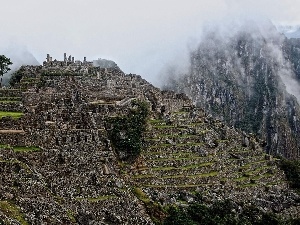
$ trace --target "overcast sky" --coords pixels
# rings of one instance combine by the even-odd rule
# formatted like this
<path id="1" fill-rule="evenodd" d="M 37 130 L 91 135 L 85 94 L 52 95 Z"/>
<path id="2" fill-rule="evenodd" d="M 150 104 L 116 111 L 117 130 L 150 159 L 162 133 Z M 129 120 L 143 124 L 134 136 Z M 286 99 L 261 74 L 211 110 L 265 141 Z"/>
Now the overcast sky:
<path id="1" fill-rule="evenodd" d="M 0 0 L 0 53 L 13 49 L 17 52 L 21 49 L 26 49 L 33 54 L 40 63 L 44 61 L 47 53 L 57 59 L 63 59 L 63 53 L 71 54 L 77 59 L 82 59 L 85 55 L 88 60 L 103 58 L 114 60 L 125 73 L 137 73 L 156 85 L 158 75 L 163 67 L 169 63 L 180 62 L 181 58 L 199 37 L 202 25 L 212 21 L 221 21 L 227 18 L 242 16 L 257 17 L 265 17 L 277 24 L 300 24 L 300 0 Z"/>

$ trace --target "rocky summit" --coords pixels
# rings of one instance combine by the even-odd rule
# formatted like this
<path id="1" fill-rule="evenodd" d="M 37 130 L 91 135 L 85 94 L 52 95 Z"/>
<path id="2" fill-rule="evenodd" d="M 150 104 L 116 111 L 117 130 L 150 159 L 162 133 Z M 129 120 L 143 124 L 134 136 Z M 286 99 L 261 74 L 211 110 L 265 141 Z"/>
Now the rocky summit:
<path id="1" fill-rule="evenodd" d="M 167 89 L 185 93 L 200 107 L 204 109 L 215 117 L 248 133 L 254 133 L 265 141 L 264 150 L 270 154 L 277 154 L 289 158 L 300 158 L 300 140 L 299 131 L 300 109 L 299 105 L 300 97 L 299 87 L 300 71 L 299 39 L 288 39 L 277 31 L 275 27 L 269 23 L 261 25 L 244 22 L 239 25 L 230 27 L 230 32 L 220 31 L 219 29 L 207 30 L 198 46 L 191 53 L 187 72 L 177 77 L 171 74 L 166 85 Z"/>
<path id="2" fill-rule="evenodd" d="M 184 208 L 198 201 L 201 194 L 201 203 L 211 207 L 215 202 L 228 200 L 234 203 L 234 213 L 243 215 L 243 208 L 251 206 L 264 213 L 272 213 L 287 220 L 298 216 L 300 211 L 300 196 L 289 187 L 285 174 L 279 167 L 280 159 L 265 153 L 263 147 L 265 143 L 259 137 L 228 126 L 223 122 L 214 118 L 203 109 L 193 105 L 191 100 L 184 94 L 177 94 L 171 91 L 162 91 L 149 83 L 138 75 L 126 74 L 113 62 L 105 60 L 94 62 L 74 60 L 71 56 L 67 58 L 65 53 L 64 61 L 54 60 L 48 55 L 42 66 L 22 66 L 10 79 L 11 88 L 0 88 L 0 224 L 167 224 L 170 213 L 169 209 L 174 206 Z"/>

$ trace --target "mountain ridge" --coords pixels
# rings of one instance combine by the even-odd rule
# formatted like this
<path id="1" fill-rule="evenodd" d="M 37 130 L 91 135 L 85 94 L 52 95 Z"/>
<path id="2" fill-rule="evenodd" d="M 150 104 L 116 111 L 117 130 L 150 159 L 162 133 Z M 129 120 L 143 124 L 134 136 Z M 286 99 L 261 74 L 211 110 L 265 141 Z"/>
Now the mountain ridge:
<path id="1" fill-rule="evenodd" d="M 258 207 L 258 212 L 275 213 L 287 219 L 297 217 L 299 210 L 299 196 L 290 188 L 283 171 L 279 169 L 278 159 L 266 154 L 262 149 L 263 143 L 252 134 L 247 134 L 226 125 L 220 120 L 216 120 L 202 109 L 195 107 L 187 96 L 170 91 L 161 91 L 137 75 L 124 73 L 117 67 L 104 68 L 94 67 L 92 62 L 87 61 L 81 62 L 65 58 L 61 61 L 49 58 L 42 66 L 23 66 L 14 75 L 14 88 L 0 88 L 0 131 L 0 161 L 1 165 L 0 198 L 0 222 L 11 224 L 56 224 L 161 224 L 168 215 L 167 207 L 188 205 L 196 201 L 196 194 L 202 193 L 205 204 L 209 205 L 216 201 L 230 199 L 239 209 L 248 204 Z M 132 102 L 138 100 L 148 104 L 150 112 L 145 123 L 147 130 L 142 135 L 143 141 L 140 154 L 131 162 L 122 156 L 131 152 L 121 152 L 109 134 L 114 124 L 108 125 L 109 121 L 119 118 L 123 121 L 130 116 L 134 119 L 139 110 Z M 130 144 L 131 129 L 116 129 L 114 135 Z"/>

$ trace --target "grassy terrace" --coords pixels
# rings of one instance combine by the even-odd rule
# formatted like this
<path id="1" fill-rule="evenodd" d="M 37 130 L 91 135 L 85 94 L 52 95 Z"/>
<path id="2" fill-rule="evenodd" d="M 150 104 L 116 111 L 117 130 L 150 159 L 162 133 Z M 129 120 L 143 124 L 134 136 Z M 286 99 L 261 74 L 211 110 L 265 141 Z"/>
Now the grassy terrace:
<path id="1" fill-rule="evenodd" d="M 201 183 L 199 184 L 185 184 L 169 185 L 163 185 L 149 184 L 145 184 L 141 185 L 144 187 L 155 188 L 187 188 L 204 187 L 208 187 L 213 185 L 215 184 L 209 183 Z"/>
<path id="2" fill-rule="evenodd" d="M 240 167 L 242 169 L 247 169 L 251 168 L 252 165 L 261 164 L 261 163 L 265 163 L 268 161 L 266 160 L 260 160 L 258 161 L 254 161 L 245 165 Z M 250 159 L 252 158 L 250 157 L 249 157 Z"/>
<path id="3" fill-rule="evenodd" d="M 248 147 L 243 147 L 238 143 L 231 143 L 231 139 L 222 140 L 218 140 L 218 146 L 210 151 L 202 140 L 203 134 L 215 131 L 203 121 L 199 120 L 191 122 L 186 116 L 181 114 L 186 114 L 186 112 L 179 112 L 172 115 L 179 115 L 174 117 L 174 122 L 169 124 L 162 120 L 154 119 L 148 122 L 151 126 L 147 133 L 146 141 L 149 141 L 147 146 L 142 153 L 144 161 L 148 167 L 143 168 L 144 174 L 133 175 L 132 177 L 141 187 L 150 188 L 168 188 L 172 189 L 181 188 L 197 188 L 223 185 L 222 180 L 227 186 L 227 181 L 236 188 L 246 188 L 261 187 L 267 185 L 277 184 L 278 182 L 273 173 L 274 167 L 270 160 L 266 160 L 263 152 L 250 150 Z M 207 156 L 199 156 L 191 146 L 200 146 L 207 150 L 210 154 Z M 173 140 L 168 143 L 166 139 Z M 157 183 L 152 182 L 157 178 Z M 196 133 L 189 132 L 194 130 Z M 222 124 L 218 122 L 213 124 Z"/>
<path id="4" fill-rule="evenodd" d="M 13 149 L 15 152 L 31 152 L 40 151 L 41 149 L 39 147 L 29 146 L 30 147 L 26 146 L 14 146 Z"/>
<path id="5" fill-rule="evenodd" d="M 8 201 L 0 201 L 0 209 L 4 214 L 5 215 L 12 218 L 16 220 L 22 225 L 28 225 L 29 223 L 24 219 L 24 215 L 20 212 L 20 210 L 17 206 L 12 203 Z"/>
<path id="6" fill-rule="evenodd" d="M 166 158 L 150 159 L 146 161 L 152 162 L 163 161 L 171 161 L 186 160 L 201 159 L 207 158 L 205 157 L 198 156 L 194 156 L 192 157 L 182 157 Z"/>
<path id="7" fill-rule="evenodd" d="M 158 177 L 158 178 L 167 179 L 171 179 L 176 178 L 174 179 L 181 178 L 199 178 L 210 177 L 218 175 L 218 172 L 216 171 L 212 171 L 208 173 L 202 173 L 189 175 L 183 174 L 171 175 L 167 175 Z M 157 177 L 157 175 L 151 174 L 140 174 L 142 175 L 136 175 L 131 177 L 134 179 L 152 178 Z"/>
<path id="8" fill-rule="evenodd" d="M 24 114 L 25 113 L 19 112 L 10 112 L 0 111 L 0 118 L 7 117 L 12 117 L 13 119 L 17 119 L 21 118 Z"/>
<path id="9" fill-rule="evenodd" d="M 21 97 L 0 97 L 0 103 L 20 103 L 22 99 Z"/>
<path id="10" fill-rule="evenodd" d="M 191 169 L 204 167 L 213 165 L 215 163 L 213 162 L 206 162 L 208 163 L 203 163 L 190 165 L 186 166 L 179 167 L 175 167 L 171 166 L 172 167 L 156 167 L 152 168 L 152 171 L 162 171 L 179 170 L 187 170 Z"/>
<path id="11" fill-rule="evenodd" d="M 34 152 L 42 150 L 38 147 L 32 146 L 11 146 L 4 144 L 0 144 L 0 149 L 12 149 L 16 152 Z"/>
<path id="12" fill-rule="evenodd" d="M 199 155 L 194 154 L 191 152 L 184 151 L 173 153 L 169 152 L 165 152 L 164 150 L 161 151 L 155 151 L 143 152 L 144 157 L 145 156 L 158 155 L 162 155 L 162 154 L 170 156 L 195 156 L 193 155 L 197 156 Z"/>
<path id="13" fill-rule="evenodd" d="M 0 100 L 0 103 L 19 103 L 22 101 L 12 100 Z"/>
<path id="14" fill-rule="evenodd" d="M 10 148 L 10 146 L 5 144 L 0 144 L 0 149 L 5 149 Z"/>
<path id="15" fill-rule="evenodd" d="M 218 175 L 218 172 L 216 171 L 212 171 L 208 173 L 204 173 L 189 175 L 180 174 L 178 175 L 174 175 L 162 176 L 161 178 L 165 179 L 180 178 L 199 178 L 210 177 Z"/>
<path id="16" fill-rule="evenodd" d="M 22 97 L 0 97 L 0 101 L 10 100 L 13 101 L 21 101 L 22 99 Z"/>
<path id="17" fill-rule="evenodd" d="M 179 128 L 173 125 L 156 125 L 152 127 L 155 127 L 153 128 L 161 129 L 174 128 Z"/>
<path id="18" fill-rule="evenodd" d="M 0 157 L 0 161 L 1 163 L 14 164 L 19 164 L 22 168 L 26 170 L 27 173 L 31 173 L 31 169 L 30 168 L 27 164 L 20 161 L 16 159 L 5 160 L 1 158 Z"/>
<path id="19" fill-rule="evenodd" d="M 186 142 L 188 143 L 184 143 L 170 144 L 166 144 L 154 145 L 149 147 L 150 149 L 161 148 L 174 146 L 176 147 L 180 147 L 195 146 L 201 146 L 204 144 L 199 142 L 198 143 L 194 142 Z"/>
<path id="20" fill-rule="evenodd" d="M 179 138 L 186 138 L 195 137 L 199 137 L 199 135 L 189 134 L 177 135 L 179 134 L 159 134 L 161 135 L 157 135 L 157 137 L 166 138 L 170 137 Z"/>
<path id="21" fill-rule="evenodd" d="M 156 119 L 151 119 L 153 120 L 149 120 L 150 125 L 151 124 L 164 123 L 165 123 L 165 121 Z"/>

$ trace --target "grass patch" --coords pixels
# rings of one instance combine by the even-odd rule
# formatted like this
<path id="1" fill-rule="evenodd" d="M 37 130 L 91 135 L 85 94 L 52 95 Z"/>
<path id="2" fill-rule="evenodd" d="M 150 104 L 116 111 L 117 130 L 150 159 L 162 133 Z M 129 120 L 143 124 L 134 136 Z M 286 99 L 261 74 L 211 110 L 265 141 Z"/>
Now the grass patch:
<path id="1" fill-rule="evenodd" d="M 26 146 L 14 146 L 13 149 L 15 152 L 31 152 L 40 151 L 41 149 L 39 147 L 29 146 L 30 147 Z"/>
<path id="2" fill-rule="evenodd" d="M 155 167 L 157 168 L 152 168 L 153 171 L 166 171 L 179 169 L 180 168 L 170 167 Z"/>
<path id="3" fill-rule="evenodd" d="M 161 134 L 157 136 L 159 137 L 166 138 L 170 137 L 181 138 L 198 137 L 199 137 L 199 135 L 189 134 L 180 135 L 176 134 Z"/>
<path id="4" fill-rule="evenodd" d="M 158 120 L 154 119 L 153 120 L 149 120 L 149 123 L 151 124 L 162 123 L 166 123 L 162 120 Z"/>
<path id="5" fill-rule="evenodd" d="M 156 145 L 148 147 L 151 149 L 156 148 L 166 147 L 175 146 L 171 144 L 159 144 L 161 145 Z"/>
<path id="6" fill-rule="evenodd" d="M 21 101 L 15 100 L 1 100 L 0 98 L 0 103 L 21 103 Z"/>
<path id="7" fill-rule="evenodd" d="M 76 218 L 75 220 L 74 213 L 72 211 L 68 210 L 67 213 L 67 215 L 72 223 L 76 223 Z"/>
<path id="8" fill-rule="evenodd" d="M 153 126 L 155 128 L 162 129 L 173 128 L 177 128 L 175 126 L 171 125 L 157 125 Z"/>
<path id="9" fill-rule="evenodd" d="M 209 162 L 205 163 L 197 164 L 193 165 L 185 166 L 180 169 L 184 170 L 187 170 L 197 168 L 203 167 L 210 166 L 214 164 L 214 162 Z"/>
<path id="10" fill-rule="evenodd" d="M 88 201 L 91 202 L 95 202 L 102 201 L 114 198 L 116 198 L 116 196 L 112 195 L 108 195 L 104 196 L 99 196 L 96 198 L 88 198 Z"/>
<path id="11" fill-rule="evenodd" d="M 6 149 L 10 148 L 10 146 L 5 144 L 0 144 L 0 149 Z"/>
<path id="12" fill-rule="evenodd" d="M 195 178 L 210 177 L 218 175 L 218 172 L 217 171 L 213 171 L 209 173 L 196 174 L 192 175 L 184 175 L 182 174 L 178 175 L 162 176 L 163 179 L 178 178 Z"/>
<path id="13" fill-rule="evenodd" d="M 255 183 L 250 183 L 248 184 L 240 185 L 241 188 L 254 187 L 258 185 Z"/>
<path id="14" fill-rule="evenodd" d="M 191 152 L 178 152 L 176 153 L 170 153 L 166 155 L 171 156 L 194 156 L 192 155 L 199 156 Z M 167 152 L 161 151 L 150 151 L 148 152 L 144 152 L 143 155 L 146 156 L 157 155 L 161 155 Z"/>
<path id="15" fill-rule="evenodd" d="M 32 173 L 30 167 L 26 164 L 16 159 L 6 160 L 2 160 L 4 159 L 0 158 L 0 162 L 10 164 L 19 164 L 26 172 L 26 173 L 30 174 Z"/>
<path id="16" fill-rule="evenodd" d="M 148 196 L 142 191 L 142 189 L 135 187 L 133 190 L 133 192 L 138 199 L 147 204 L 148 202 L 149 204 L 150 200 Z"/>
<path id="17" fill-rule="evenodd" d="M 218 172 L 216 171 L 211 171 L 213 172 L 202 174 L 198 174 L 187 176 L 189 178 L 195 178 L 204 177 L 208 177 L 217 176 L 218 174 Z"/>
<path id="18" fill-rule="evenodd" d="M 174 146 L 179 147 L 194 146 L 203 146 L 203 143 L 189 142 L 188 143 L 184 143 L 170 144 L 163 144 L 151 146 L 149 147 L 150 149 L 161 148 Z"/>
<path id="19" fill-rule="evenodd" d="M 211 162 L 207 162 L 209 163 L 204 163 L 191 165 L 180 167 L 160 167 L 152 168 L 153 171 L 163 171 L 178 170 L 187 170 L 191 169 L 204 167 L 206 166 L 210 166 L 214 163 Z"/>
<path id="20" fill-rule="evenodd" d="M 206 184 L 200 183 L 202 184 L 187 184 L 171 185 L 158 185 L 150 184 L 146 184 L 142 185 L 145 187 L 154 188 L 193 188 L 207 186 L 211 186 L 214 184 Z"/>
<path id="21" fill-rule="evenodd" d="M 160 161 L 168 161 L 177 160 L 175 161 L 180 160 L 187 160 L 198 159 L 202 159 L 206 157 L 197 156 L 199 157 L 186 157 L 170 158 L 166 158 L 152 159 L 146 160 L 151 162 Z"/>
<path id="22" fill-rule="evenodd" d="M 176 144 L 177 147 L 192 146 L 201 146 L 204 144 L 202 143 L 191 142 L 187 143 L 182 143 Z"/>
<path id="23" fill-rule="evenodd" d="M 261 161 L 257 161 L 249 163 L 240 167 L 242 169 L 246 169 L 250 167 L 252 165 L 253 165 L 266 162 L 266 160 L 259 160 Z M 251 157 L 248 157 L 249 160 Z"/>
<path id="24" fill-rule="evenodd" d="M 22 225 L 29 225 L 29 223 L 24 219 L 24 215 L 21 213 L 19 208 L 15 205 L 7 201 L 0 201 L 0 210 L 7 216 L 16 220 Z"/>
<path id="25" fill-rule="evenodd" d="M 0 97 L 0 101 L 20 101 L 23 99 L 20 97 Z"/>
<path id="26" fill-rule="evenodd" d="M 17 119 L 21 118 L 24 114 L 25 113 L 19 112 L 10 112 L 0 111 L 0 118 L 7 117 L 12 117 L 13 119 Z"/>

